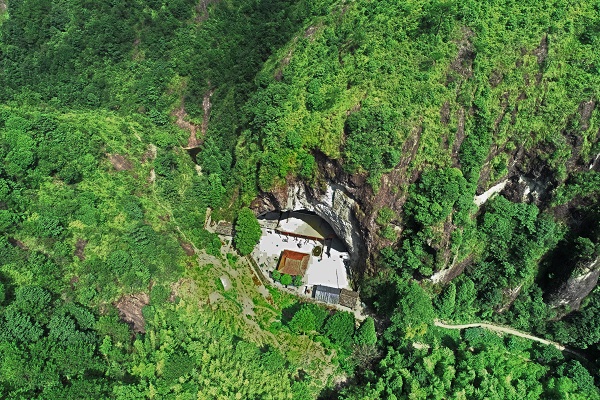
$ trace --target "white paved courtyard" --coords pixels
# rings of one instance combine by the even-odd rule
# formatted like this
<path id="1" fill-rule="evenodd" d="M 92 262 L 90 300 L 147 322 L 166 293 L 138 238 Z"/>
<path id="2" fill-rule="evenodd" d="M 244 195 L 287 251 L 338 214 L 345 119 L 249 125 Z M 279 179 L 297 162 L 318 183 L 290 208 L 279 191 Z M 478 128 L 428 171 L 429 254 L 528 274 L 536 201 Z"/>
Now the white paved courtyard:
<path id="1" fill-rule="evenodd" d="M 276 231 L 271 221 L 266 223 L 261 223 L 263 232 L 260 242 L 253 251 L 252 256 L 267 276 L 277 267 L 282 250 L 290 250 L 310 254 L 308 268 L 302 283 L 309 286 L 322 285 L 338 288 L 352 289 L 348 281 L 345 261 L 349 259 L 349 255 L 340 240 L 336 238 L 325 240 L 325 246 L 321 256 L 312 256 L 313 248 L 323 246 L 321 241 L 307 239 L 288 236 Z M 300 234 L 312 229 L 294 220 L 293 226 L 294 232 Z M 290 224 L 285 228 L 291 228 Z"/>

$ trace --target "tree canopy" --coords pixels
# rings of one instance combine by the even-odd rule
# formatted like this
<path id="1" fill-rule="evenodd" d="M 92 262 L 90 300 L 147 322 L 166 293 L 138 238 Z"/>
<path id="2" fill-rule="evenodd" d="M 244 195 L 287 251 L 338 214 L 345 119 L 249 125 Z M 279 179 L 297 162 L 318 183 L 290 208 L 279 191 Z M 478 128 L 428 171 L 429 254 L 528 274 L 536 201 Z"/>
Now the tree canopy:
<path id="1" fill-rule="evenodd" d="M 249 208 L 242 208 L 238 213 L 235 225 L 235 238 L 234 242 L 236 247 L 241 254 L 244 255 L 251 253 L 254 248 L 258 243 L 262 234 L 262 231 L 254 213 Z M 286 284 L 291 284 L 291 276 L 290 278 L 290 282 Z"/>

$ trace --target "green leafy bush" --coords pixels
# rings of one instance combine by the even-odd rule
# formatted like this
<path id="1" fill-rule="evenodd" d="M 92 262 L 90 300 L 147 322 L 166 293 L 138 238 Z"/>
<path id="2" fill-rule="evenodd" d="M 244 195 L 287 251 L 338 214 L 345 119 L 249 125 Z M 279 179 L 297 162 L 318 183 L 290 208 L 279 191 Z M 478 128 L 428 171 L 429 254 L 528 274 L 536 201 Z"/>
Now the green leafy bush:
<path id="1" fill-rule="evenodd" d="M 440 222 L 446 219 L 450 214 L 461 197 L 468 193 L 466 189 L 467 183 L 459 169 L 451 168 L 446 168 L 444 169 L 431 170 L 423 173 L 419 183 L 411 185 L 409 192 L 409 198 L 405 207 L 405 212 L 419 224 L 422 226 L 429 226 Z"/>
<path id="2" fill-rule="evenodd" d="M 351 313 L 345 312 L 337 312 L 328 318 L 325 324 L 324 332 L 333 342 L 346 347 L 352 343 L 355 329 L 355 322 L 354 317 Z"/>
<path id="3" fill-rule="evenodd" d="M 396 216 L 394 211 L 390 208 L 386 206 L 383 206 L 378 212 L 377 218 L 376 219 L 376 223 L 383 226 L 387 224 L 393 220 Z"/>
<path id="4" fill-rule="evenodd" d="M 357 331 L 355 335 L 354 342 L 358 345 L 376 345 L 377 338 L 374 321 L 372 317 L 367 317 L 362 323 Z"/>
<path id="5" fill-rule="evenodd" d="M 281 280 L 282 276 L 280 272 L 278 270 L 274 270 L 271 275 L 273 279 L 273 280 L 277 281 L 277 282 Z"/>
<path id="6" fill-rule="evenodd" d="M 291 276 L 287 274 L 283 274 L 281 277 L 281 281 L 280 279 L 282 285 L 287 286 L 291 284 L 292 284 L 292 276 Z"/>
<path id="7" fill-rule="evenodd" d="M 316 327 L 316 317 L 310 309 L 306 307 L 301 307 L 300 310 L 295 313 L 290 322 L 289 326 L 291 330 L 297 333 L 309 333 L 315 331 Z"/>
<path id="8" fill-rule="evenodd" d="M 235 232 L 234 243 L 240 254 L 245 255 L 250 254 L 260 239 L 262 234 L 262 231 L 254 213 L 249 208 L 242 208 L 238 214 L 235 225 Z"/>
<path id="9" fill-rule="evenodd" d="M 552 205 L 558 205 L 565 204 L 577 197 L 583 197 L 590 196 L 596 193 L 600 192 L 600 174 L 594 171 L 587 171 L 583 172 L 579 172 L 574 174 L 562 185 L 557 188 L 554 193 L 554 197 L 552 201 Z"/>
<path id="10" fill-rule="evenodd" d="M 374 177 L 378 178 L 382 172 L 394 167 L 400 161 L 400 154 L 396 148 L 399 144 L 399 118 L 395 110 L 386 105 L 364 104 L 360 111 L 350 114 L 347 120 L 345 129 L 347 137 L 344 152 L 347 170 L 353 172 L 361 170 L 367 171 Z"/>
<path id="11" fill-rule="evenodd" d="M 298 275 L 296 276 L 294 276 L 292 280 L 292 284 L 295 286 L 301 286 L 303 283 L 302 276 Z"/>

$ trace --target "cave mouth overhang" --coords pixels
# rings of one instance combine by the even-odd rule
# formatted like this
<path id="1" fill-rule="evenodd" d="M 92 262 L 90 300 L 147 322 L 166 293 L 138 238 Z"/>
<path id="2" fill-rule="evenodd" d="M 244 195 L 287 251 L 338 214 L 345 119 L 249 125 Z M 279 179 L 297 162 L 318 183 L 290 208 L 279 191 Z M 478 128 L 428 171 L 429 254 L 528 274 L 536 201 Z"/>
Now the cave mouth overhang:
<path id="1" fill-rule="evenodd" d="M 263 227 L 269 228 L 281 234 L 301 239 L 320 242 L 324 247 L 335 247 L 337 251 L 344 253 L 349 253 L 347 245 L 337 234 L 329 222 L 322 218 L 314 212 L 304 209 L 294 210 L 264 212 L 258 216 L 260 222 Z"/>
<path id="2" fill-rule="evenodd" d="M 352 289 L 353 285 L 350 255 L 344 243 L 335 233 L 329 223 L 314 213 L 304 210 L 288 211 L 282 212 L 270 212 L 259 215 L 259 222 L 263 233 L 257 247 L 253 252 L 253 257 L 257 264 L 264 269 L 267 275 L 271 272 L 269 268 L 276 268 L 276 270 L 291 276 L 302 276 L 302 282 L 309 287 L 317 285 L 323 285 L 340 289 Z"/>
<path id="3" fill-rule="evenodd" d="M 330 224 L 325 220 L 312 211 L 301 209 L 299 210 L 293 210 L 270 212 L 265 212 L 258 216 L 261 220 L 270 221 L 269 225 L 276 226 L 276 230 L 287 235 L 321 241 L 335 238 L 336 234 Z"/>
<path id="4" fill-rule="evenodd" d="M 364 239 L 361 234 L 360 224 L 355 215 L 356 202 L 346 192 L 343 186 L 330 182 L 324 192 L 318 193 L 300 183 L 288 185 L 286 198 L 282 201 L 270 202 L 269 207 L 262 209 L 261 217 L 268 212 L 310 212 L 324 220 L 331 228 L 335 234 L 346 247 L 348 252 L 351 272 L 361 270 L 360 266 L 368 258 Z"/>

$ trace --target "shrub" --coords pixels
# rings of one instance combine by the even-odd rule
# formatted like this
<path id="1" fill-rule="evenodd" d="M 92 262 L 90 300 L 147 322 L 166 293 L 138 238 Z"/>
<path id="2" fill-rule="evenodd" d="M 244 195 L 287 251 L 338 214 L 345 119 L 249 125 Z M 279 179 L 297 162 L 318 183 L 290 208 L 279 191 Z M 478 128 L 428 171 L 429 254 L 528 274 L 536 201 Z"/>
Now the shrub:
<path id="1" fill-rule="evenodd" d="M 316 318 L 309 308 L 305 307 L 301 307 L 299 311 L 295 313 L 292 319 L 289 324 L 291 330 L 297 333 L 306 333 L 314 331 L 316 327 Z"/>
<path id="2" fill-rule="evenodd" d="M 454 206 L 463 194 L 465 196 L 467 183 L 461 172 L 457 169 L 453 168 L 444 168 L 446 169 L 433 170 L 423 173 L 420 183 L 411 185 L 409 198 L 406 204 L 406 213 L 422 226 L 429 226 L 441 222 L 451 213 Z"/>
<path id="3" fill-rule="evenodd" d="M 367 317 L 363 322 L 357 331 L 355 336 L 355 340 L 354 340 L 357 345 L 375 345 L 377 338 L 374 321 L 372 317 Z"/>
<path id="4" fill-rule="evenodd" d="M 379 233 L 381 237 L 391 241 L 395 241 L 397 239 L 397 235 L 395 230 L 389 225 L 387 225 L 380 229 Z"/>
<path id="5" fill-rule="evenodd" d="M 167 301 L 171 295 L 171 289 L 165 286 L 156 284 L 152 288 L 150 294 L 150 299 L 152 304 L 157 305 L 161 304 Z"/>
<path id="6" fill-rule="evenodd" d="M 384 206 L 378 211 L 378 215 L 376 219 L 376 223 L 382 226 L 386 225 L 393 220 L 396 216 L 395 212 L 390 208 L 386 206 Z"/>
<path id="7" fill-rule="evenodd" d="M 281 274 L 278 270 L 274 270 L 272 273 L 272 276 L 273 280 L 279 282 L 281 279 Z"/>
<path id="8" fill-rule="evenodd" d="M 285 273 L 282 277 L 281 275 L 281 283 L 286 286 L 290 285 L 292 282 L 292 278 L 290 275 L 286 274 Z"/>
<path id="9" fill-rule="evenodd" d="M 456 300 L 456 287 L 454 283 L 450 283 L 445 289 L 441 295 L 436 299 L 435 305 L 438 310 L 439 314 L 442 318 L 450 318 L 454 311 Z"/>
<path id="10" fill-rule="evenodd" d="M 262 234 L 262 231 L 254 213 L 249 208 L 242 208 L 238 214 L 235 226 L 235 238 L 234 242 L 235 246 L 242 255 L 249 255 L 259 241 Z"/>
<path id="11" fill-rule="evenodd" d="M 355 327 L 355 323 L 353 315 L 347 312 L 338 312 L 330 317 L 325 324 L 325 334 L 332 339 L 332 341 L 343 346 L 350 345 L 353 339 Z"/>
<path id="12" fill-rule="evenodd" d="M 349 116 L 346 122 L 345 129 L 347 136 L 344 152 L 347 171 L 352 172 L 360 170 L 367 171 L 377 179 L 383 171 L 394 167 L 399 161 L 401 153 L 397 150 L 398 142 L 399 118 L 398 114 L 393 108 L 386 105 L 363 104 L 363 108 Z"/>
<path id="13" fill-rule="evenodd" d="M 313 303 L 308 303 L 303 305 L 303 308 L 308 308 L 315 317 L 315 330 L 322 333 L 322 329 L 325 321 L 329 314 L 329 312 L 321 306 Z"/>

